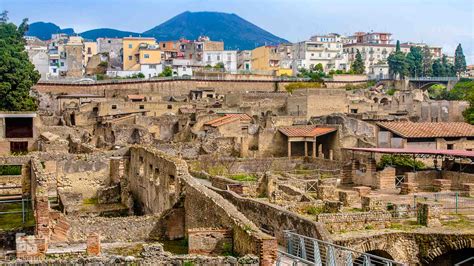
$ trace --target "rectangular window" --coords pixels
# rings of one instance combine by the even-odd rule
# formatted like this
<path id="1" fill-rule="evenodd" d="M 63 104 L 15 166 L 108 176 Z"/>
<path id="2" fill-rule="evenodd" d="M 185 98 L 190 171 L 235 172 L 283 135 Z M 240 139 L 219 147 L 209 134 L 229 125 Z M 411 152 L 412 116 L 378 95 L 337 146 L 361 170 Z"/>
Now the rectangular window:
<path id="1" fill-rule="evenodd" d="M 113 110 L 117 109 L 117 105 L 113 105 L 111 106 L 112 110 Z"/>
<path id="2" fill-rule="evenodd" d="M 62 62 L 59 64 L 63 67 L 64 66 L 64 62 Z"/>
<path id="3" fill-rule="evenodd" d="M 5 118 L 5 132 L 6 138 L 32 138 L 33 136 L 33 118 Z"/>
<path id="4" fill-rule="evenodd" d="M 128 56 L 128 59 L 131 60 L 134 58 L 132 56 Z"/>
<path id="5" fill-rule="evenodd" d="M 144 105 L 140 105 L 139 108 L 140 109 L 144 109 Z"/>
<path id="6" fill-rule="evenodd" d="M 149 54 L 144 54 L 144 58 L 148 59 L 150 57 Z"/>
<path id="7" fill-rule="evenodd" d="M 447 150 L 453 150 L 454 148 L 454 144 L 447 144 Z"/>
<path id="8" fill-rule="evenodd" d="M 130 48 L 133 48 L 133 46 L 134 45 L 130 44 L 129 43 L 128 48 L 132 49 Z"/>
<path id="9" fill-rule="evenodd" d="M 23 153 L 28 152 L 28 142 L 10 142 L 10 152 L 13 153 Z"/>

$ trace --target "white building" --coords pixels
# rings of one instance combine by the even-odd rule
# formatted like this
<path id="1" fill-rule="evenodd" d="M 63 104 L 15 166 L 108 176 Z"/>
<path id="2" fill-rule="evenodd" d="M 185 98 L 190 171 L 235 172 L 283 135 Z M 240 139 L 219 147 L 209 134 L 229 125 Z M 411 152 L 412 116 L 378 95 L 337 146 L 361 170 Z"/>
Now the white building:
<path id="1" fill-rule="evenodd" d="M 189 76 L 190 78 L 193 74 L 193 71 L 192 60 L 184 59 L 173 59 L 172 62 L 172 67 L 171 65 L 173 72 L 173 76 L 184 77 Z"/>
<path id="2" fill-rule="evenodd" d="M 324 71 L 328 72 L 332 70 L 348 70 L 349 68 L 346 54 L 343 53 L 343 44 L 340 36 L 335 34 L 330 35 L 312 36 L 310 40 L 297 43 L 293 45 L 293 70 L 296 71 L 301 68 L 309 69 L 319 64 L 323 66 Z"/>
<path id="3" fill-rule="evenodd" d="M 161 64 L 141 64 L 140 71 L 143 75 L 144 73 L 145 78 L 149 78 L 158 77 L 163 71 L 163 65 Z"/>
<path id="4" fill-rule="evenodd" d="M 396 50 L 396 45 L 390 44 L 381 44 L 359 43 L 352 44 L 348 44 L 344 45 L 344 53 L 348 55 L 348 61 L 349 67 L 354 61 L 358 50 L 359 51 L 364 62 L 365 67 L 365 71 L 369 76 L 380 77 L 378 78 L 388 76 L 389 72 L 388 66 L 387 59 L 390 54 Z M 400 47 L 402 52 L 408 53 L 411 46 L 402 44 Z"/>
<path id="5" fill-rule="evenodd" d="M 209 65 L 213 67 L 220 63 L 222 63 L 223 64 L 226 71 L 232 73 L 236 73 L 237 71 L 237 51 L 233 50 L 223 50 L 221 51 L 204 51 L 203 54 L 203 62 L 204 66 L 205 66 Z"/>

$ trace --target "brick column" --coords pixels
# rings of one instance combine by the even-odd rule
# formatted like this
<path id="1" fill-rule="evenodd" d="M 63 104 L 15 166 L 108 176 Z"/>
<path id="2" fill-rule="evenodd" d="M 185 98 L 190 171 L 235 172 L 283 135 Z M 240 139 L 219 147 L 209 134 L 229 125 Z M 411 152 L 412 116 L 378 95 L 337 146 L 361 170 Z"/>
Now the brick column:
<path id="1" fill-rule="evenodd" d="M 352 179 L 353 175 L 353 162 L 351 162 L 349 163 L 344 165 L 342 169 L 342 177 L 341 184 L 349 184 L 353 183 Z"/>
<path id="2" fill-rule="evenodd" d="M 46 196 L 37 196 L 35 200 L 35 212 L 36 226 L 36 230 L 35 234 L 38 236 L 43 237 L 48 241 L 50 236 L 50 225 L 49 204 L 48 197 Z"/>
<path id="3" fill-rule="evenodd" d="M 99 256 L 101 252 L 101 246 L 100 235 L 96 233 L 90 233 L 87 237 L 87 249 L 86 251 L 88 256 Z"/>
<path id="4" fill-rule="evenodd" d="M 438 203 L 419 202 L 418 204 L 417 202 L 417 218 L 418 224 L 420 224 L 429 227 L 441 226 L 440 220 L 442 209 L 442 204 Z"/>

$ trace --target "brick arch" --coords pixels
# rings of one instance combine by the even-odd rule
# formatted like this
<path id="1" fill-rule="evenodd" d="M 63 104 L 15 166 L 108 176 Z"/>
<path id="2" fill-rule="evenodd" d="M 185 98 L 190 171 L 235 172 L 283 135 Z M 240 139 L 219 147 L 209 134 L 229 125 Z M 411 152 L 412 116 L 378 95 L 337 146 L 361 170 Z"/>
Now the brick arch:
<path id="1" fill-rule="evenodd" d="M 382 251 L 387 253 L 393 260 L 397 260 L 398 256 L 397 257 L 397 253 L 392 250 L 391 251 L 390 245 L 385 238 L 379 238 L 375 239 L 372 239 L 363 243 L 363 244 L 359 246 L 358 250 L 359 252 L 368 253 L 372 251 Z"/>
<path id="2" fill-rule="evenodd" d="M 430 248 L 430 249 L 426 255 L 421 258 L 422 263 L 429 263 L 438 257 L 449 252 L 463 249 L 468 248 L 474 248 L 474 241 L 468 238 L 465 239 L 461 239 L 453 242 L 446 243 L 445 245 L 439 246 L 435 248 Z"/>

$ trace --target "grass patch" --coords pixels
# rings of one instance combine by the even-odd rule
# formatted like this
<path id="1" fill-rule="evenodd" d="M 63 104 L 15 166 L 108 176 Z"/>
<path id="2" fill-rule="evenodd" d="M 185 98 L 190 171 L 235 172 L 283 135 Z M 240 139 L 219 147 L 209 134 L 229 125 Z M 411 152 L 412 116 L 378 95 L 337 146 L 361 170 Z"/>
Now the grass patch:
<path id="1" fill-rule="evenodd" d="M 349 212 L 362 212 L 364 211 L 360 208 L 352 208 L 347 211 Z"/>
<path id="2" fill-rule="evenodd" d="M 239 174 L 229 175 L 228 178 L 238 181 L 257 181 L 257 177 L 254 175 L 247 174 L 243 173 L 244 174 Z"/>
<path id="3" fill-rule="evenodd" d="M 443 221 L 441 222 L 443 226 L 445 226 L 455 228 L 472 228 L 474 225 L 474 223 L 466 218 L 466 217 L 460 214 L 459 214 L 455 216 L 459 219 L 447 221 Z"/>
<path id="4" fill-rule="evenodd" d="M 22 167 L 21 165 L 0 165 L 0 175 L 21 175 L 21 171 Z"/>
<path id="5" fill-rule="evenodd" d="M 404 231 L 409 231 L 423 227 L 423 226 L 418 224 L 417 221 L 407 220 L 408 221 L 404 221 L 397 223 L 394 222 L 390 224 L 390 227 L 387 227 L 390 229 Z"/>
<path id="6" fill-rule="evenodd" d="M 373 230 L 374 228 L 374 226 L 369 224 L 365 226 L 365 229 L 368 230 Z"/>
<path id="7" fill-rule="evenodd" d="M 316 215 L 324 212 L 324 211 L 323 207 L 319 206 L 306 206 L 303 211 L 306 214 L 312 215 Z"/>
<path id="8" fill-rule="evenodd" d="M 291 83 L 285 86 L 285 90 L 290 93 L 293 93 L 295 90 L 300 89 L 307 89 L 322 88 L 323 86 L 324 85 L 320 82 L 297 82 L 295 83 Z"/>
<path id="9" fill-rule="evenodd" d="M 188 254 L 188 243 L 187 239 L 182 239 L 180 240 L 168 240 L 160 241 L 163 245 L 164 250 L 173 254 Z"/>
<path id="10" fill-rule="evenodd" d="M 94 198 L 88 198 L 83 200 L 83 204 L 86 205 L 97 205 L 98 203 L 98 198 L 92 197 Z"/>
<path id="11" fill-rule="evenodd" d="M 31 208 L 27 208 L 28 212 L 24 214 L 26 215 L 25 219 L 26 219 L 25 223 L 22 222 L 22 213 L 18 213 L 0 214 L 0 231 L 6 231 L 13 230 L 21 228 L 33 227 L 35 223 L 34 217 Z M 16 203 L 0 204 L 0 212 L 5 212 L 22 211 L 21 203 Z"/>
<path id="12" fill-rule="evenodd" d="M 111 249 L 107 251 L 107 253 L 115 255 L 139 257 L 143 249 L 143 244 L 139 244 L 132 246 L 120 247 Z"/>

